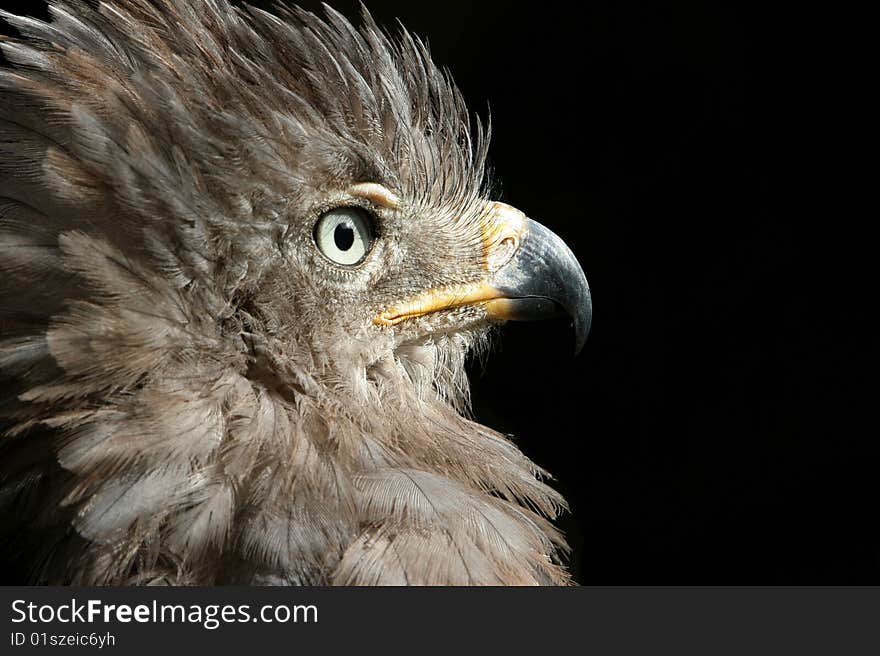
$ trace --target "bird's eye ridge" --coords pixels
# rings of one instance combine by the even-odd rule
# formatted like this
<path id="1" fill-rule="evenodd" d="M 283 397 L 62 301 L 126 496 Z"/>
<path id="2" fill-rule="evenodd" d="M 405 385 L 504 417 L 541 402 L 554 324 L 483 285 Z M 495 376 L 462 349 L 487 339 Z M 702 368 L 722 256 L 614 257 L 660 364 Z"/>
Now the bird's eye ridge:
<path id="1" fill-rule="evenodd" d="M 335 263 L 349 266 L 354 265 L 362 261 L 370 249 L 374 240 L 374 234 L 371 218 L 366 211 L 355 207 L 341 207 L 329 211 L 322 215 L 315 226 L 314 236 L 316 244 L 321 253 Z"/>

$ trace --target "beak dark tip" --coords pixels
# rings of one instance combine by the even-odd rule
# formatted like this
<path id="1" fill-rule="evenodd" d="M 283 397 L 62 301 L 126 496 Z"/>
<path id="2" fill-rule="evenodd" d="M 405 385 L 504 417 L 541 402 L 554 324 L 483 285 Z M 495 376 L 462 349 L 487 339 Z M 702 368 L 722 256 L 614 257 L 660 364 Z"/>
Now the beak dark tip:
<path id="1" fill-rule="evenodd" d="M 575 335 L 575 355 L 580 354 L 587 340 L 590 331 L 592 318 L 592 303 L 590 290 L 588 288 L 585 295 L 575 313 L 573 314 L 574 318 L 573 324 Z"/>

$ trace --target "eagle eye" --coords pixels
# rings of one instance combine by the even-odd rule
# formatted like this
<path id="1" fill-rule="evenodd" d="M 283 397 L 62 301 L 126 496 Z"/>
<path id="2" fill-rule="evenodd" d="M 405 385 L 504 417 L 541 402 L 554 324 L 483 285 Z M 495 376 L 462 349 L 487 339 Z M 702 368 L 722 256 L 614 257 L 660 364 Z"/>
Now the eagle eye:
<path id="1" fill-rule="evenodd" d="M 324 213 L 315 225 L 314 234 L 315 242 L 321 253 L 336 264 L 350 266 L 360 263 L 370 250 L 374 240 L 373 220 L 367 211 L 356 207 L 339 207 Z"/>

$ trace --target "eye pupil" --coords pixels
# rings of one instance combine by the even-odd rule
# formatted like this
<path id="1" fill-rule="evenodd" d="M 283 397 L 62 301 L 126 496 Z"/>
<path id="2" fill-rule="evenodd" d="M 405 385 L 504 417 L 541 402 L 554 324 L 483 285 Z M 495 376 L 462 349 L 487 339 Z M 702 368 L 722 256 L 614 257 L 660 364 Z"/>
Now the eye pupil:
<path id="1" fill-rule="evenodd" d="M 347 223 L 341 223 L 335 228 L 334 235 L 334 242 L 337 248 L 342 251 L 346 251 L 350 249 L 354 242 L 355 236 L 353 227 Z"/>

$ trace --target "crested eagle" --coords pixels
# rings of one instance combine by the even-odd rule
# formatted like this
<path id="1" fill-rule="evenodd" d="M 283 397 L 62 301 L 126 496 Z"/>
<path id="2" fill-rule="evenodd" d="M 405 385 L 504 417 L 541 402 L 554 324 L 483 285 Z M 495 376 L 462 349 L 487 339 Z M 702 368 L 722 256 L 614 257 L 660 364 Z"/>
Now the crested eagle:
<path id="1" fill-rule="evenodd" d="M 558 236 L 507 204 L 491 201 L 486 180 L 487 130 L 469 114 L 455 85 L 432 61 L 422 42 L 405 31 L 389 36 L 365 10 L 359 28 L 328 7 L 323 18 L 291 6 L 274 14 L 220 0 L 57 0 L 47 21 L 1 12 L 18 36 L 0 41 L 7 63 L 0 76 L 0 542 L 18 582 L 73 584 L 567 584 L 564 539 L 551 523 L 565 501 L 541 480 L 545 474 L 503 435 L 470 419 L 467 354 L 485 349 L 493 326 L 508 320 L 532 320 L 565 312 L 573 318 L 577 350 L 585 343 L 591 316 L 590 290 L 576 258 Z"/>

